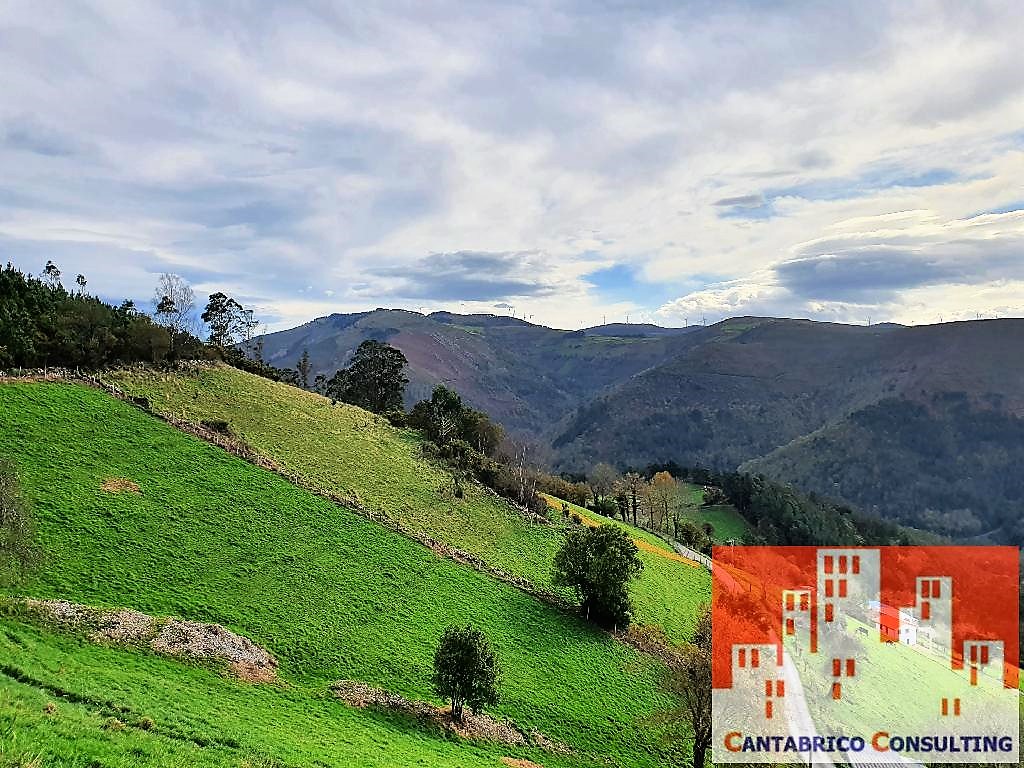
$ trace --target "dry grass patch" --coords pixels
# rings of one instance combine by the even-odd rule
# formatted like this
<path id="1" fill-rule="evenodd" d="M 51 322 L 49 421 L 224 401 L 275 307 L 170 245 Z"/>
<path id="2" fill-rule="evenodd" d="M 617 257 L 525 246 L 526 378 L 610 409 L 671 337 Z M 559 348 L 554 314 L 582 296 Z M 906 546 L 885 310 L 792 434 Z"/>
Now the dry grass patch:
<path id="1" fill-rule="evenodd" d="M 126 478 L 114 477 L 110 477 L 105 480 L 101 486 L 101 489 L 110 493 L 118 493 L 127 492 L 141 494 L 141 489 L 138 484 Z"/>
<path id="2" fill-rule="evenodd" d="M 510 768 L 544 768 L 541 765 L 526 759 L 519 759 L 506 756 L 501 758 L 501 762 Z"/>

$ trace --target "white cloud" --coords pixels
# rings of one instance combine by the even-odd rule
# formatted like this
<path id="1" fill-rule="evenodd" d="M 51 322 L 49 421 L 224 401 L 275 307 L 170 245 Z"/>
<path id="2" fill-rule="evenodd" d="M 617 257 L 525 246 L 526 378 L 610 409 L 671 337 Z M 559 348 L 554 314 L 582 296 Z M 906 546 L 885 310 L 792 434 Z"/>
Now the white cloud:
<path id="1" fill-rule="evenodd" d="M 975 313 L 1022 312 L 1012 293 L 1021 231 L 1013 214 L 976 215 L 1024 204 L 1024 47 L 1024 11 L 1017 3 L 922 2 L 836 3 L 820 7 L 729 3 L 633 8 L 586 4 L 391 6 L 120 4 L 98 2 L 54 15 L 35 3 L 9 3 L 0 17 L 0 70 L 6 73 L 0 105 L 0 234 L 6 257 L 33 271 L 47 244 L 70 264 L 91 260 L 90 286 L 147 298 L 157 272 L 173 268 L 204 288 L 230 290 L 274 315 L 277 327 L 319 314 L 388 304 L 469 311 L 511 304 L 537 321 L 572 328 L 631 313 L 673 321 L 698 315 L 757 313 L 932 322 L 938 306 Z M 512 293 L 478 302 L 481 286 L 464 279 L 462 297 L 410 278 L 431 253 L 539 254 L 532 276 L 562 295 L 523 290 L 520 279 L 506 281 Z M 632 295 L 597 291 L 584 278 L 589 270 L 624 264 L 639 278 Z M 403 274 L 405 296 L 380 274 Z"/>

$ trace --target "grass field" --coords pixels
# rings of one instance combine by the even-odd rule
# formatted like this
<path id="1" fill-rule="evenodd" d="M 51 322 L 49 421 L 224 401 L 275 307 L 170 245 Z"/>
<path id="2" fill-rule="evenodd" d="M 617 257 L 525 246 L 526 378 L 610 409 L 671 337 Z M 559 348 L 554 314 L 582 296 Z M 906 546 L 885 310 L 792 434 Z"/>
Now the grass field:
<path id="1" fill-rule="evenodd" d="M 703 489 L 697 485 L 683 483 L 683 513 L 685 517 L 700 525 L 706 522 L 711 523 L 714 529 L 712 538 L 715 543 L 725 543 L 731 540 L 741 542 L 745 533 L 749 531 L 749 525 L 734 507 L 727 505 L 702 506 L 703 500 Z"/>
<path id="2" fill-rule="evenodd" d="M 136 370 L 113 373 L 107 378 L 129 393 L 147 397 L 156 410 L 195 422 L 207 419 L 226 419 L 237 436 L 253 448 L 315 484 L 348 495 L 400 521 L 406 528 L 421 532 L 477 555 L 489 564 L 525 578 L 546 589 L 560 591 L 551 584 L 551 565 L 563 537 L 564 521 L 556 514 L 552 525 L 533 524 L 499 498 L 477 485 L 467 485 L 463 500 L 451 494 L 452 478 L 444 468 L 422 457 L 420 436 L 412 430 L 398 430 L 374 414 L 343 404 L 332 406 L 326 398 L 221 365 L 191 374 L 165 374 Z M 656 562 L 636 582 L 634 592 L 638 622 L 661 624 L 671 639 L 688 640 L 693 624 L 694 606 L 710 598 L 709 580 L 703 571 Z M 672 551 L 660 538 L 635 529 L 637 535 L 653 545 Z"/>
<path id="3" fill-rule="evenodd" d="M 409 719 L 342 706 L 315 688 L 292 683 L 286 686 L 250 686 L 207 670 L 146 654 L 86 644 L 73 637 L 56 635 L 0 617 L 0 766 L 132 768 L 136 766 L 212 766 L 227 768 L 279 768 L 303 765 L 361 766 L 385 768 L 401 765 L 452 768 L 502 768 L 500 757 L 517 755 L 552 768 L 571 768 L 588 762 L 532 749 L 513 751 L 498 745 L 457 741 L 429 731 Z M 115 718 L 125 725 L 120 731 L 110 728 L 108 718 Z"/>
<path id="4" fill-rule="evenodd" d="M 557 532 L 543 526 L 527 523 L 517 511 L 478 485 L 466 485 L 464 498 L 455 498 L 453 477 L 443 467 L 422 457 L 420 436 L 412 430 L 394 429 L 385 419 L 347 404 L 333 405 L 324 397 L 222 365 L 192 373 L 163 374 L 151 371 L 130 370 L 109 374 L 106 378 L 131 394 L 148 397 L 154 410 L 196 423 L 218 418 L 229 422 L 234 435 L 262 454 L 310 482 L 356 500 L 412 529 L 480 556 L 487 562 L 550 589 L 550 564 L 558 545 Z"/>
<path id="5" fill-rule="evenodd" d="M 668 701 L 658 690 L 661 668 L 652 660 L 515 589 L 431 553 L 428 549 L 209 445 L 181 433 L 98 390 L 70 384 L 9 384 L 0 386 L 0 427 L 7 440 L 2 450 L 16 463 L 25 492 L 35 509 L 47 564 L 25 591 L 32 595 L 220 623 L 261 643 L 279 657 L 286 686 L 282 691 L 246 688 L 204 670 L 182 668 L 164 660 L 35 635 L 24 642 L 48 649 L 39 659 L 16 639 L 35 630 L 7 626 L 5 651 L 20 659 L 28 678 L 49 678 L 78 697 L 100 695 L 156 719 L 166 717 L 205 732 L 204 741 L 245 744 L 287 764 L 298 752 L 319 755 L 323 740 L 350 751 L 344 765 L 386 765 L 380 748 L 367 754 L 365 737 L 400 753 L 401 764 L 444 764 L 450 743 L 377 719 L 369 735 L 357 732 L 365 716 L 324 698 L 328 683 L 339 678 L 361 680 L 415 699 L 430 699 L 429 672 L 435 642 L 446 624 L 473 621 L 491 637 L 504 668 L 503 701 L 496 712 L 575 748 L 583 757 L 606 756 L 616 765 L 661 765 L 669 756 L 641 720 Z M 6 711 L 27 712 L 14 729 L 20 745 L 42 739 L 59 754 L 72 754 L 91 745 L 76 735 L 95 726 L 94 707 L 84 707 L 56 724 L 31 712 L 39 700 L 38 686 L 15 683 L 2 680 Z M 95 733 L 96 743 L 114 752 L 151 737 L 133 733 Z M 141 492 L 108 493 L 100 487 L 111 477 L 137 482 Z M 248 708 L 268 732 L 254 735 L 246 727 Z"/>
<path id="6" fill-rule="evenodd" d="M 637 613 L 635 620 L 642 624 L 659 624 L 670 637 L 686 636 L 692 629 L 693 620 L 702 604 L 711 602 L 711 576 L 704 568 L 676 554 L 666 542 L 653 534 L 618 520 L 604 517 L 584 508 L 545 494 L 545 499 L 552 510 L 561 510 L 563 504 L 568 504 L 571 513 L 579 514 L 582 519 L 590 524 L 611 523 L 627 531 L 638 545 L 644 568 L 640 576 L 632 585 L 632 595 Z"/>

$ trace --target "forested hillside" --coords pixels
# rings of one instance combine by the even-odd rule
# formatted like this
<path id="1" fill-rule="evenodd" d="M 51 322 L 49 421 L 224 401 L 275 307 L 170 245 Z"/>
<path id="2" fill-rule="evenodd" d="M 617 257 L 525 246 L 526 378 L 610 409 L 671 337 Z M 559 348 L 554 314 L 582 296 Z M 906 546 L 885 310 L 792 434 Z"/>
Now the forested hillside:
<path id="1" fill-rule="evenodd" d="M 720 325 L 717 338 L 691 348 L 668 363 L 642 373 L 579 408 L 557 431 L 552 441 L 562 467 L 583 467 L 610 457 L 621 464 L 639 466 L 668 457 L 680 463 L 758 473 L 850 504 L 867 512 L 946 535 L 965 538 L 986 534 L 992 541 L 1015 542 L 1022 536 L 1016 523 L 1024 511 L 1024 496 L 1013 468 L 1024 461 L 1024 362 L 1009 352 L 1024 342 L 1024 321 L 1007 320 L 908 328 L 869 328 L 786 321 L 735 321 Z"/>
<path id="2" fill-rule="evenodd" d="M 685 341 L 685 329 L 663 329 L 652 326 L 626 326 L 622 324 L 579 331 L 563 331 L 535 325 L 514 317 L 441 313 L 428 315 L 398 310 L 378 310 L 371 312 L 327 316 L 290 330 L 265 335 L 260 339 L 263 359 L 276 367 L 294 367 L 304 352 L 308 352 L 314 374 L 330 375 L 345 365 L 363 339 L 383 340 L 401 350 L 409 361 L 410 384 L 406 392 L 407 405 L 427 396 L 439 382 L 455 388 L 470 404 L 490 414 L 514 434 L 538 436 L 581 400 L 648 367 L 668 359 Z"/>
<path id="3" fill-rule="evenodd" d="M 744 464 L 741 469 L 785 478 L 799 486 L 890 517 L 902 523 L 963 539 L 997 542 L 1024 542 L 1024 475 L 1019 470 L 1024 460 L 1024 419 L 1000 414 L 997 410 L 972 404 L 964 392 L 937 394 L 926 402 L 889 398 L 862 409 L 810 435 Z"/>
<path id="4" fill-rule="evenodd" d="M 410 397 L 440 381 L 454 381 L 468 402 L 494 414 L 512 433 L 541 444 L 550 463 L 559 471 L 586 472 L 601 461 L 622 469 L 672 461 L 682 465 L 757 472 L 901 522 L 957 537 L 1019 541 L 1016 520 L 1024 516 L 1019 485 L 1011 468 L 1024 461 L 1021 434 L 1024 397 L 1024 320 L 993 320 L 910 327 L 894 325 L 858 326 L 769 318 L 736 318 L 711 326 L 675 330 L 619 324 L 572 332 L 556 331 L 507 317 L 377 311 L 355 315 L 335 315 L 265 338 L 265 351 L 276 366 L 294 364 L 305 348 L 323 371 L 342 363 L 362 338 L 386 338 L 406 353 L 410 362 Z"/>

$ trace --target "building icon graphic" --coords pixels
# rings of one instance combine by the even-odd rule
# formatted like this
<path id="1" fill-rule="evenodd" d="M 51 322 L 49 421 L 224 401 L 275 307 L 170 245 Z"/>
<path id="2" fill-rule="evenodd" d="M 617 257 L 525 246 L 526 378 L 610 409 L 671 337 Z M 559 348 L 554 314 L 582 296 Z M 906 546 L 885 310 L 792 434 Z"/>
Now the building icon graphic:
<path id="1" fill-rule="evenodd" d="M 968 598 L 955 590 L 977 586 L 977 573 L 962 579 L 964 563 L 945 569 L 950 556 L 936 548 L 737 548 L 757 550 L 746 564 L 733 547 L 730 561 L 715 554 L 715 643 L 713 747 L 714 762 L 890 763 L 895 762 L 1017 763 L 1019 737 L 1016 635 L 984 624 L 985 611 L 970 610 Z M 1016 570 L 1012 578 L 998 584 L 1016 608 Z M 906 550 L 925 549 L 928 556 L 910 557 Z M 750 614 L 744 626 L 743 610 Z"/>

